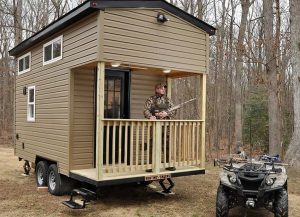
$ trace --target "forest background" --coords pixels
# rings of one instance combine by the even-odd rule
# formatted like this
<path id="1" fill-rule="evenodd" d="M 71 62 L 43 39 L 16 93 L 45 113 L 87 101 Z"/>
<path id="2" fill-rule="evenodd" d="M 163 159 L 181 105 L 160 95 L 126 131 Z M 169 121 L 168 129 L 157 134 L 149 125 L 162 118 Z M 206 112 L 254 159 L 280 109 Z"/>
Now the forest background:
<path id="1" fill-rule="evenodd" d="M 295 166 L 300 166 L 300 147 L 300 92 L 299 88 L 300 76 L 299 63 L 300 33 L 297 29 L 297 22 L 300 23 L 300 0 L 294 0 L 170 0 L 169 2 L 213 26 L 217 29 L 216 35 L 210 37 L 210 67 L 207 84 L 206 145 L 206 156 L 208 160 L 226 154 L 236 152 L 238 146 L 242 146 L 249 153 L 252 146 L 253 152 L 278 154 L 288 162 Z M 78 0 L 0 0 L 0 144 L 13 144 L 14 138 L 14 85 L 15 77 L 14 60 L 7 52 L 16 45 L 83 2 Z M 190 98 L 196 93 L 198 81 L 192 78 L 176 79 L 172 90 L 177 97 L 174 101 L 178 103 Z M 179 111 L 178 118 L 194 118 L 196 107 L 190 106 Z M 186 91 L 181 91 L 183 85 Z"/>

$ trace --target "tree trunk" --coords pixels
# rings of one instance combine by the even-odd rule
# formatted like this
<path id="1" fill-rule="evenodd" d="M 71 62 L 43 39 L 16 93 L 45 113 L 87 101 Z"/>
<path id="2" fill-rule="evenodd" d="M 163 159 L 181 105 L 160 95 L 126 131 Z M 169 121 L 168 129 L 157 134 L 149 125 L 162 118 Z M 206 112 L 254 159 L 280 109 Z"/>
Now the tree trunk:
<path id="1" fill-rule="evenodd" d="M 268 80 L 268 100 L 269 132 L 269 154 L 273 155 L 281 153 L 280 144 L 281 146 L 281 135 L 280 128 L 281 124 L 280 117 L 279 101 L 278 94 L 279 89 L 278 86 L 278 78 L 276 68 L 276 50 L 277 50 L 276 46 L 280 46 L 274 42 L 273 26 L 274 28 L 273 21 L 273 0 L 265 0 L 263 5 L 264 17 L 265 41 L 266 65 L 266 72 Z"/>
<path id="2" fill-rule="evenodd" d="M 197 0 L 198 10 L 197 9 L 198 13 L 197 11 L 197 17 L 201 20 L 203 20 L 203 5 L 202 0 Z"/>
<path id="3" fill-rule="evenodd" d="M 249 12 L 250 4 L 250 0 L 241 0 L 242 11 L 240 28 L 239 31 L 238 40 L 236 50 L 237 54 L 236 63 L 236 80 L 235 95 L 236 99 L 235 106 L 235 139 L 236 148 L 237 150 L 238 146 L 242 145 L 242 94 L 241 79 L 243 71 L 243 65 L 244 43 L 247 20 L 247 17 Z"/>
<path id="4" fill-rule="evenodd" d="M 14 46 L 17 46 L 22 40 L 22 12 L 23 0 L 14 0 L 13 3 L 13 9 L 14 13 L 13 15 L 14 27 L 14 31 L 15 37 Z M 13 101 L 13 118 L 12 116 L 13 124 L 13 133 L 12 131 L 13 144 L 16 144 L 15 137 L 16 133 L 15 120 L 15 98 L 16 84 L 15 86 L 16 78 L 16 68 L 15 70 L 13 82 L 13 96 L 14 94 Z"/>
<path id="5" fill-rule="evenodd" d="M 22 6 L 23 4 L 22 0 L 14 0 L 13 3 L 13 7 L 14 15 L 13 13 L 14 24 L 15 42 L 15 46 L 21 42 L 22 40 Z"/>
<path id="6" fill-rule="evenodd" d="M 300 0 L 290 0 L 290 6 L 291 28 L 291 43 L 292 59 L 293 85 L 294 107 L 294 130 L 291 142 L 289 146 L 288 150 L 286 154 L 285 160 L 293 166 L 300 169 L 300 30 L 299 26 L 300 20 Z"/>

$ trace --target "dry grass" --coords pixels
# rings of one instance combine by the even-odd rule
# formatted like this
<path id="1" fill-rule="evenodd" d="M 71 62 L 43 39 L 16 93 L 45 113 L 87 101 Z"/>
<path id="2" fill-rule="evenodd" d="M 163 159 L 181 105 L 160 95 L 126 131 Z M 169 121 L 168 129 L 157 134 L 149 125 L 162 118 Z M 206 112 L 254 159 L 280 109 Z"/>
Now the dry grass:
<path id="1" fill-rule="evenodd" d="M 215 201 L 216 191 L 218 184 L 218 174 L 219 168 L 208 167 L 207 175 L 175 178 L 176 186 L 175 190 L 176 194 L 168 197 L 163 196 L 148 190 L 142 187 L 137 187 L 132 185 L 120 186 L 116 186 L 102 189 L 101 199 L 91 203 L 85 210 L 71 210 L 61 204 L 61 202 L 69 198 L 67 196 L 59 197 L 53 196 L 46 192 L 36 192 L 34 173 L 27 177 L 22 176 L 22 162 L 18 162 L 18 158 L 13 156 L 13 150 L 6 147 L 0 147 L 0 216 L 10 217 L 23 216 L 74 216 L 129 217 L 127 216 L 148 217 L 168 216 L 177 217 L 211 217 L 215 216 Z M 292 170 L 289 182 L 290 216 L 294 217 L 299 216 L 300 210 L 300 174 Z M 273 216 L 272 214 L 262 209 L 254 212 L 240 208 L 231 211 L 231 217 L 253 216 L 266 217 Z"/>

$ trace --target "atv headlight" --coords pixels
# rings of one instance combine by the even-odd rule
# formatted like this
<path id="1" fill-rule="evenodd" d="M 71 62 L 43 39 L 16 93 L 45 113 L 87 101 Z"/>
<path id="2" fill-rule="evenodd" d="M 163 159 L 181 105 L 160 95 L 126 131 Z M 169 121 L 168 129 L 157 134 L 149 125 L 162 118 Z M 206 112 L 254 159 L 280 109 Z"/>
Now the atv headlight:
<path id="1" fill-rule="evenodd" d="M 233 175 L 228 175 L 228 177 L 229 181 L 233 184 L 237 182 L 237 179 L 235 174 L 231 174 Z"/>
<path id="2" fill-rule="evenodd" d="M 269 186 L 273 185 L 275 181 L 275 178 L 273 177 L 268 177 L 266 180 L 266 184 Z"/>

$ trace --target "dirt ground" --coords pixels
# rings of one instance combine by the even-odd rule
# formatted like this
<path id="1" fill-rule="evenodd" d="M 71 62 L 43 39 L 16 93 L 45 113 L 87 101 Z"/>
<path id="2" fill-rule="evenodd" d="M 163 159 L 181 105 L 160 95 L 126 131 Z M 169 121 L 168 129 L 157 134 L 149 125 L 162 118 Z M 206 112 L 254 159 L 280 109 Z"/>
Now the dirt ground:
<path id="1" fill-rule="evenodd" d="M 109 187 L 102 189 L 100 199 L 88 205 L 86 209 L 82 210 L 71 210 L 60 203 L 69 198 L 66 196 L 59 197 L 53 196 L 46 192 L 37 192 L 35 184 L 35 175 L 33 170 L 29 176 L 22 176 L 23 170 L 23 162 L 19 162 L 17 158 L 13 154 L 13 149 L 6 147 L 0 147 L 0 216 L 6 217 L 31 216 L 86 216 L 117 217 L 145 216 L 146 217 L 170 216 L 175 217 L 215 217 L 215 203 L 216 191 L 218 184 L 218 168 L 208 167 L 205 175 L 175 178 L 174 180 L 176 184 L 175 190 L 175 195 L 165 196 L 156 193 L 144 187 L 130 185 Z M 289 212 L 291 217 L 300 217 L 300 173 L 295 171 L 289 173 Z M 253 211 L 240 208 L 230 210 L 230 217 L 269 217 L 275 216 L 263 209 Z"/>

